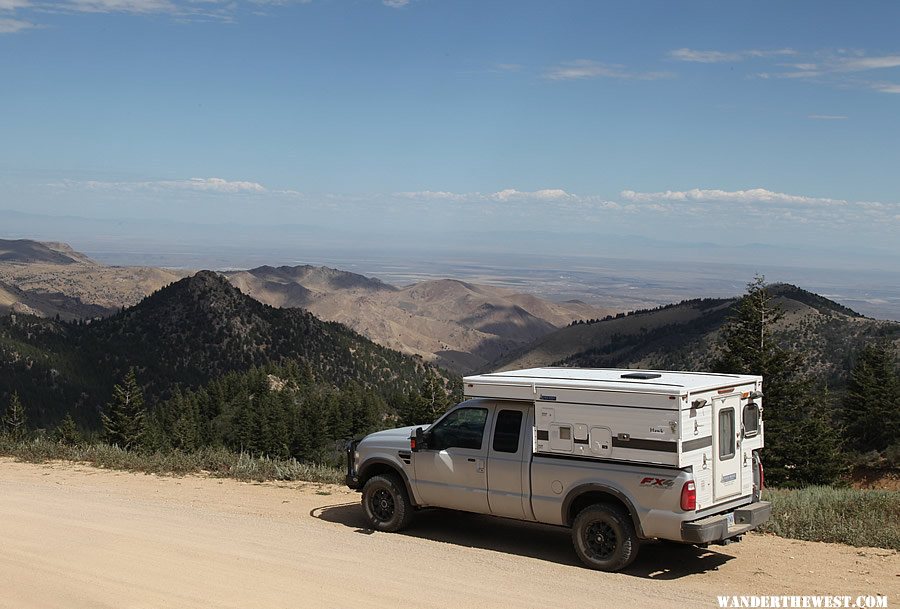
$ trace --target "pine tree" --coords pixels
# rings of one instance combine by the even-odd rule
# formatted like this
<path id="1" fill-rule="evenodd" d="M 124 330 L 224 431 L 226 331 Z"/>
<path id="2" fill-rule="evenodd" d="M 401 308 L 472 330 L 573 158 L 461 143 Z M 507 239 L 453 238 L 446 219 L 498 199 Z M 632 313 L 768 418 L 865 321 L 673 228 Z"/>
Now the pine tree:
<path id="1" fill-rule="evenodd" d="M 2 428 L 15 441 L 21 441 L 25 439 L 27 435 L 27 417 L 24 405 L 20 401 L 17 391 L 11 395 L 10 401 L 2 420 Z"/>
<path id="2" fill-rule="evenodd" d="M 766 467 L 766 478 L 774 484 L 793 486 L 809 484 L 829 484 L 839 476 L 843 462 L 838 431 L 835 425 L 825 395 L 815 395 L 812 381 L 804 375 L 801 355 L 781 347 L 772 336 L 773 326 L 783 318 L 783 313 L 774 301 L 762 276 L 757 276 L 747 285 L 747 294 L 739 300 L 721 332 L 720 355 L 714 366 L 716 372 L 762 375 L 763 379 L 766 446 L 763 456 Z"/>
<path id="3" fill-rule="evenodd" d="M 70 413 L 66 416 L 56 428 L 53 433 L 53 438 L 57 443 L 67 445 L 77 445 L 82 439 L 81 435 Z"/>
<path id="4" fill-rule="evenodd" d="M 147 428 L 147 415 L 144 405 L 143 393 L 137 381 L 135 370 L 131 367 L 120 385 L 116 385 L 113 390 L 113 398 L 111 403 L 107 405 L 106 411 L 100 415 L 103 426 L 103 437 L 105 441 L 127 450 L 141 447 L 145 439 Z"/>
<path id="5" fill-rule="evenodd" d="M 400 401 L 397 405 L 398 414 L 403 425 L 419 425 L 433 422 L 445 412 L 452 405 L 451 400 L 440 376 L 433 372 L 428 375 L 419 392 L 410 392 L 405 399 Z"/>
<path id="6" fill-rule="evenodd" d="M 858 359 L 850 374 L 846 395 L 843 404 L 843 414 L 850 448 L 856 452 L 882 451 L 895 442 L 900 429 L 900 375 L 897 370 L 893 349 L 886 343 L 866 344 L 859 355 Z"/>

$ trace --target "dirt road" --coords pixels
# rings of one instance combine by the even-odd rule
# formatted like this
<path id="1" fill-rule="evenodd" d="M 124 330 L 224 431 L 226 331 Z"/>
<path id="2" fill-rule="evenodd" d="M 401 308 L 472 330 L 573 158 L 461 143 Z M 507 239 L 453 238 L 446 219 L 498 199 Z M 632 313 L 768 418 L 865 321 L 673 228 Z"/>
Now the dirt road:
<path id="1" fill-rule="evenodd" d="M 450 512 L 423 512 L 406 534 L 373 533 L 364 528 L 357 495 L 342 488 L 308 484 L 251 484 L 199 477 L 169 478 L 109 471 L 68 464 L 31 465 L 0 459 L 0 608 L 138 608 L 185 607 L 284 608 L 507 607 L 716 607 L 716 594 L 885 594 L 900 604 L 900 557 L 896 552 L 751 536 L 739 544 L 707 550 L 658 544 L 643 547 L 638 561 L 624 574 L 597 573 L 578 566 L 566 531 Z"/>

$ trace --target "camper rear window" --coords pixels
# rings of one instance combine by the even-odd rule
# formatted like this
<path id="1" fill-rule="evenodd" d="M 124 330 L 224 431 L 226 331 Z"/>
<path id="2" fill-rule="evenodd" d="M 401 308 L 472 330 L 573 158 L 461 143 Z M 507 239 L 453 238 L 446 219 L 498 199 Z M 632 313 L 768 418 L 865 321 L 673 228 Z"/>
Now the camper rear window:
<path id="1" fill-rule="evenodd" d="M 753 437 L 759 434 L 760 418 L 760 413 L 758 404 L 750 402 L 743 408 L 743 419 L 744 437 Z"/>
<path id="2" fill-rule="evenodd" d="M 720 459 L 729 459 L 735 456 L 735 412 L 733 408 L 724 409 L 719 412 L 719 455 Z"/>

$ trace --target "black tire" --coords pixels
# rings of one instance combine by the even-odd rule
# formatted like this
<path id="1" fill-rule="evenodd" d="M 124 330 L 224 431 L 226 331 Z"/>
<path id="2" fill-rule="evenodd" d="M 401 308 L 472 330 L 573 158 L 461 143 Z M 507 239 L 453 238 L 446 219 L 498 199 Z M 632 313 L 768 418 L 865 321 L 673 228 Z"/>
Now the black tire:
<path id="1" fill-rule="evenodd" d="M 586 507 L 576 516 L 572 530 L 573 545 L 581 561 L 587 566 L 593 569 L 611 572 L 622 570 L 633 562 L 638 552 L 639 542 L 630 516 L 617 506 L 609 504 L 598 504 Z"/>
<path id="2" fill-rule="evenodd" d="M 362 493 L 362 505 L 367 519 L 371 527 L 376 530 L 388 532 L 400 531 L 408 525 L 412 515 L 413 509 L 404 484 L 398 475 L 386 474 L 372 477 L 365 483 Z"/>

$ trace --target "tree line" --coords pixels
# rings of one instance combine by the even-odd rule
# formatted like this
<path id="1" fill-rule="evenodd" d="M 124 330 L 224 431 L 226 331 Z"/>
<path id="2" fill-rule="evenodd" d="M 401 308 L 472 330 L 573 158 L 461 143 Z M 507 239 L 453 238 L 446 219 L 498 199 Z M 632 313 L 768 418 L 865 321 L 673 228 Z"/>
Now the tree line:
<path id="1" fill-rule="evenodd" d="M 95 439 L 129 450 L 176 450 L 188 452 L 207 447 L 224 447 L 234 451 L 276 458 L 295 458 L 306 463 L 339 464 L 345 440 L 377 430 L 402 424 L 423 424 L 431 422 L 459 399 L 459 385 L 450 384 L 435 372 L 427 376 L 422 386 L 386 399 L 380 393 L 355 382 L 338 387 L 317 382 L 311 369 L 300 362 L 256 367 L 244 372 L 231 372 L 197 389 L 175 389 L 171 398 L 148 405 L 138 371 L 131 367 L 122 380 L 113 387 L 111 400 L 100 411 L 101 428 L 96 432 L 79 428 L 69 414 L 49 433 L 54 440 L 69 444 Z M 26 407 L 14 392 L 2 419 L 2 429 L 17 441 L 29 436 Z"/>

